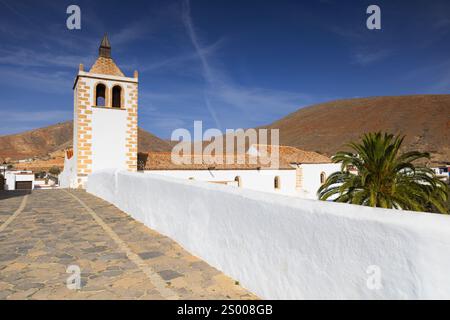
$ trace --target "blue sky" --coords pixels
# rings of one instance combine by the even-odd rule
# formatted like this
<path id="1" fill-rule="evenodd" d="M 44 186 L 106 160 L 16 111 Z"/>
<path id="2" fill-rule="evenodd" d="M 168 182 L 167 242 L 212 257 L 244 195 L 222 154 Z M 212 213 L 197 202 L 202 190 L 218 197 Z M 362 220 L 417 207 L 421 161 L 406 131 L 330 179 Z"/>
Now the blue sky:
<path id="1" fill-rule="evenodd" d="M 440 93 L 450 93 L 450 1 L 353 1 L 333 0 L 311 1 L 202 0 L 180 1 L 37 1 L 0 0 L 0 135 L 14 133 L 71 119 L 73 105 L 72 84 L 80 62 L 89 68 L 96 59 L 99 43 L 105 31 L 109 34 L 114 60 L 128 76 L 136 69 L 140 71 L 139 126 L 164 138 L 169 138 L 173 130 L 180 127 L 191 129 L 195 120 L 203 120 L 205 128 L 247 128 L 269 123 L 307 105 L 336 99 L 371 96 Z M 71 4 L 79 4 L 82 14 L 82 30 L 67 30 L 66 25 L 66 7 Z M 373 31 L 366 28 L 366 9 L 371 3 L 381 6 L 382 29 Z"/>

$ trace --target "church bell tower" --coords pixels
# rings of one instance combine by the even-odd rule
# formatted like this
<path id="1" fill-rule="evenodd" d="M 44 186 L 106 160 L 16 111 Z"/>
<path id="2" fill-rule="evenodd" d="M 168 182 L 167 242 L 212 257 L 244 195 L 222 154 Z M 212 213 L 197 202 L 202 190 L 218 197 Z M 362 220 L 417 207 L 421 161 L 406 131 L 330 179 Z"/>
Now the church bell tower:
<path id="1" fill-rule="evenodd" d="M 74 94 L 74 131 L 73 152 L 74 162 L 71 185 L 73 187 L 85 187 L 86 182 L 89 174 L 102 169 L 122 169 L 135 172 L 137 168 L 138 78 L 138 74 L 135 70 L 133 77 L 126 77 L 111 57 L 111 45 L 106 34 L 100 43 L 98 59 L 87 73 L 81 64 L 73 86 Z"/>

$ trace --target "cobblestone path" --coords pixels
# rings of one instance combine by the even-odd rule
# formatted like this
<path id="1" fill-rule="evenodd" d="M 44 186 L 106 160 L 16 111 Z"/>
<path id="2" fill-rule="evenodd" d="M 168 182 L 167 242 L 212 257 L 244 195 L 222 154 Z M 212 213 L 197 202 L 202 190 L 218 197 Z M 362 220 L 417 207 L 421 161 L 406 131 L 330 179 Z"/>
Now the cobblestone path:
<path id="1" fill-rule="evenodd" d="M 255 299 L 255 296 L 241 287 L 233 280 L 198 258 L 194 257 L 172 240 L 148 228 L 130 217 L 112 205 L 81 190 L 35 190 L 29 194 L 21 192 L 0 192 L 0 299 Z M 81 289 L 68 289 L 67 278 L 76 276 L 77 267 L 81 272 Z"/>

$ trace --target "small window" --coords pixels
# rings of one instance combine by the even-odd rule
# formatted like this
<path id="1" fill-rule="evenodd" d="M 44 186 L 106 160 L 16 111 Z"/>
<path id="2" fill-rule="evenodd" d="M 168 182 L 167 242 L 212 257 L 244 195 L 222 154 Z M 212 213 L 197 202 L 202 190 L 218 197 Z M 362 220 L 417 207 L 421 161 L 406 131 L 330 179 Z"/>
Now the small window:
<path id="1" fill-rule="evenodd" d="M 323 172 L 321 172 L 320 177 L 320 183 L 323 184 L 325 183 L 326 179 L 326 174 Z"/>
<path id="2" fill-rule="evenodd" d="M 121 108 L 121 102 L 122 88 L 119 86 L 114 86 L 112 90 L 112 107 L 115 108 Z"/>
<path id="3" fill-rule="evenodd" d="M 280 178 L 279 176 L 275 176 L 274 181 L 274 188 L 276 189 L 280 189 Z"/>
<path id="4" fill-rule="evenodd" d="M 101 84 L 98 84 L 96 87 L 96 93 L 95 98 L 96 96 L 95 105 L 98 106 L 105 106 L 106 96 L 106 89 L 105 85 Z"/>
<path id="5" fill-rule="evenodd" d="M 236 182 L 237 182 L 238 187 L 241 187 L 242 185 L 241 177 L 240 176 L 236 176 L 234 180 Z"/>

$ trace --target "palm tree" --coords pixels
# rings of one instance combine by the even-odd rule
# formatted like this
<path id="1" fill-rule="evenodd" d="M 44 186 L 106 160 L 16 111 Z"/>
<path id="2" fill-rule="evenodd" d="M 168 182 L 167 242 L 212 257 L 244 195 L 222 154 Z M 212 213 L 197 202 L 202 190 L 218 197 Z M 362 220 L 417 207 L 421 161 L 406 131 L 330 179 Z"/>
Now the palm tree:
<path id="1" fill-rule="evenodd" d="M 391 134 L 378 132 L 365 134 L 359 144 L 354 142 L 347 144 L 354 152 L 339 151 L 331 159 L 336 163 L 342 163 L 341 171 L 333 173 L 318 190 L 319 200 L 326 200 L 331 197 L 335 202 L 342 202 L 367 206 L 400 209 L 418 211 L 428 211 L 444 213 L 448 213 L 448 188 L 446 184 L 438 179 L 432 170 L 426 167 L 413 164 L 415 160 L 431 158 L 429 153 L 413 151 L 400 154 L 400 150 L 404 137 L 395 137 Z M 349 172 L 348 167 L 356 168 L 357 174 Z"/>

